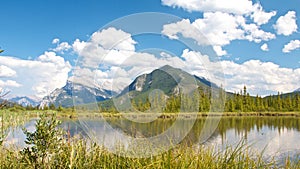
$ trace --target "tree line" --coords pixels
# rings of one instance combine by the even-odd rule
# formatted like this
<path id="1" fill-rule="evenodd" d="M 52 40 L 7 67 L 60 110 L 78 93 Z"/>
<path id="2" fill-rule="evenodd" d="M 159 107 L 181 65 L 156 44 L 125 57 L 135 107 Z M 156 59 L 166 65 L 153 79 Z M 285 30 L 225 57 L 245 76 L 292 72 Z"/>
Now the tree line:
<path id="1" fill-rule="evenodd" d="M 154 110 L 156 109 L 163 112 L 172 113 L 170 112 L 194 111 L 196 105 L 198 108 L 198 112 L 220 111 L 229 112 L 281 112 L 296 111 L 300 111 L 300 92 L 291 93 L 287 94 L 280 94 L 279 91 L 277 95 L 270 95 L 266 97 L 257 96 L 251 96 L 247 91 L 246 85 L 240 92 L 232 93 L 227 93 L 223 88 L 219 88 L 218 95 L 214 95 L 212 98 L 211 90 L 205 90 L 201 88 L 198 88 L 197 93 L 194 98 L 192 95 L 187 96 L 187 95 L 180 94 L 180 96 L 176 96 L 172 95 L 167 98 L 164 98 L 160 96 L 156 98 L 156 100 L 152 102 L 152 106 L 148 99 L 145 101 L 132 99 L 132 105 L 135 109 L 135 110 L 144 112 L 150 109 Z M 110 111 L 114 111 L 111 108 Z M 159 104 L 166 103 L 163 105 Z"/>

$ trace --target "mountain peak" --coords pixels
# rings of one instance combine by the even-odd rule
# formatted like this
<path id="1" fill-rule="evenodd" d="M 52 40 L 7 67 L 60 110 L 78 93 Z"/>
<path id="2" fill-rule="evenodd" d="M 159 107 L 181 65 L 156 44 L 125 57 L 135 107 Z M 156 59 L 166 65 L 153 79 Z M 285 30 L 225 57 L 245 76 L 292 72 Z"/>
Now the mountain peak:
<path id="1" fill-rule="evenodd" d="M 161 67 L 158 69 L 166 71 L 173 70 L 180 70 L 177 68 L 175 68 L 169 65 L 165 65 Z"/>
<path id="2" fill-rule="evenodd" d="M 148 93 L 155 89 L 158 89 L 162 91 L 167 95 L 178 94 L 178 90 L 179 86 L 188 86 L 192 85 L 201 86 L 204 88 L 216 87 L 216 85 L 212 85 L 212 83 L 205 79 L 197 77 L 197 78 L 181 69 L 173 67 L 169 65 L 165 65 L 161 67 L 152 71 L 151 73 L 138 76 L 131 84 L 122 91 L 119 95 L 120 96 L 124 95 L 126 93 L 130 93 L 130 97 L 144 97 Z M 145 98 L 142 99 L 145 100 Z"/>
<path id="3" fill-rule="evenodd" d="M 300 92 L 300 88 L 297 89 L 292 92 Z"/>
<path id="4" fill-rule="evenodd" d="M 25 107 L 30 105 L 33 106 L 37 106 L 39 103 L 40 102 L 36 100 L 26 96 L 19 96 L 9 99 L 12 103 L 13 102 L 18 103 L 18 104 L 23 106 Z"/>
<path id="5" fill-rule="evenodd" d="M 160 68 L 162 69 L 166 69 L 175 68 L 169 65 L 165 65 Z"/>
<path id="6" fill-rule="evenodd" d="M 91 103 L 97 101 L 102 101 L 110 98 L 115 95 L 115 92 L 95 87 L 91 87 L 78 83 L 71 81 L 68 80 L 66 84 L 66 85 L 61 88 L 56 89 L 52 92 L 48 96 L 44 97 L 40 105 L 40 108 L 44 108 L 42 107 L 47 106 L 51 103 L 52 103 L 56 106 L 60 105 L 64 107 L 69 107 L 74 105 L 74 101 L 73 97 L 76 98 L 76 104 L 84 104 Z"/>

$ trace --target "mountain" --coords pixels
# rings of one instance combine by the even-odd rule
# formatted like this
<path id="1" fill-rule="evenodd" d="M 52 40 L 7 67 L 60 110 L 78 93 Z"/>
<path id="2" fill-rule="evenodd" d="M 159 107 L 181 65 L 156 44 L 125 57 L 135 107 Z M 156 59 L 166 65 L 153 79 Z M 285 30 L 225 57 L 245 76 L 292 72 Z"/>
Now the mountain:
<path id="1" fill-rule="evenodd" d="M 263 97 L 265 99 L 273 98 L 277 99 L 279 95 L 280 97 L 280 98 L 284 99 L 289 97 L 291 98 L 298 97 L 300 94 L 300 88 L 297 89 L 291 92 L 283 93 L 273 94 Z"/>
<path id="2" fill-rule="evenodd" d="M 56 107 L 60 105 L 64 107 L 70 107 L 74 105 L 73 100 L 76 101 L 76 104 L 85 104 L 95 102 L 97 102 L 109 99 L 116 94 L 115 92 L 103 89 L 89 87 L 78 83 L 70 82 L 72 81 L 67 81 L 66 85 L 63 87 L 59 89 L 55 89 L 49 96 L 44 97 L 40 105 L 40 108 L 43 108 L 44 106 L 48 106 L 53 103 Z"/>
<path id="3" fill-rule="evenodd" d="M 139 76 L 127 87 L 122 91 L 120 95 L 122 95 L 126 93 L 130 93 L 133 96 L 137 96 L 141 94 L 146 93 L 153 89 L 158 89 L 162 91 L 167 95 L 178 94 L 179 86 L 186 88 L 191 87 L 190 85 L 196 85 L 193 87 L 201 87 L 205 89 L 218 88 L 217 84 L 212 83 L 204 78 L 195 76 L 188 73 L 180 69 L 172 67 L 168 65 L 167 65 L 155 70 L 148 74 L 144 74 Z"/>
<path id="4" fill-rule="evenodd" d="M 297 93 L 300 92 L 300 88 L 299 88 L 295 90 L 294 89 L 293 93 Z"/>
<path id="5" fill-rule="evenodd" d="M 39 105 L 40 102 L 34 99 L 30 98 L 26 96 L 21 96 L 23 97 L 17 97 L 9 99 L 10 102 L 13 102 L 23 106 L 23 107 L 30 106 L 30 105 L 34 107 L 38 105 Z"/>
<path id="6" fill-rule="evenodd" d="M 195 76 L 188 73 L 180 69 L 166 65 L 162 67 L 154 70 L 148 74 L 143 74 L 139 76 L 122 91 L 116 98 L 99 103 L 105 109 L 110 109 L 113 105 L 117 105 L 118 110 L 122 110 L 126 111 L 131 107 L 129 100 L 133 100 L 137 103 L 146 103 L 148 99 L 151 102 L 157 98 L 157 97 L 166 99 L 158 99 L 161 100 L 165 100 L 172 96 L 179 96 L 180 93 L 188 94 L 192 94 L 196 89 L 200 88 L 206 93 L 208 93 L 215 89 L 219 90 L 220 88 L 215 84 L 202 77 Z"/>

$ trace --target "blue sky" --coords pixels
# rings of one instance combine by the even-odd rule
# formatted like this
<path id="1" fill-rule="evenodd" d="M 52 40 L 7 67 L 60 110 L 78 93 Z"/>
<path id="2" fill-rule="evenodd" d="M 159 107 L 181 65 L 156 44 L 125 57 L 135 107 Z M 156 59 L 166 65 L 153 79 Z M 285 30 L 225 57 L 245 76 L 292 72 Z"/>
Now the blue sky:
<path id="1" fill-rule="evenodd" d="M 288 92 L 300 87 L 299 81 L 300 71 L 300 41 L 299 27 L 300 9 L 300 1 L 296 0 L 285 1 L 281 0 L 271 1 L 272 0 L 253 1 L 249 4 L 245 0 L 241 0 L 239 5 L 235 4 L 235 0 L 230 0 L 227 4 L 221 5 L 219 0 L 212 0 L 212 4 L 206 4 L 199 0 L 180 1 L 176 0 L 107 0 L 101 1 L 95 0 L 81 1 L 77 0 L 71 1 L 48 0 L 42 1 L 22 1 L 13 0 L 1 2 L 0 14 L 1 18 L 0 47 L 5 50 L 0 56 L 0 88 L 11 90 L 11 96 L 22 95 L 33 96 L 41 98 L 56 88 L 62 87 L 72 75 L 71 71 L 75 66 L 75 62 L 78 57 L 87 58 L 87 53 L 73 47 L 77 38 L 79 42 L 89 42 L 95 32 L 114 20 L 131 14 L 143 12 L 160 12 L 174 15 L 189 21 L 190 25 L 186 22 L 182 25 L 177 24 L 182 20 L 174 21 L 172 29 L 164 30 L 163 36 L 132 36 L 129 43 L 135 52 L 141 51 L 150 48 L 161 48 L 187 60 L 196 53 L 186 50 L 184 54 L 185 47 L 173 40 L 171 36 L 178 36 L 189 30 L 188 26 L 193 25 L 203 25 L 207 27 L 215 24 L 216 29 L 210 29 L 216 32 L 210 32 L 205 28 L 200 28 L 214 47 L 219 49 L 219 64 L 225 66 L 225 87 L 230 91 L 238 91 L 241 86 L 247 85 L 251 94 L 266 95 L 270 93 Z M 114 62 L 107 62 L 108 69 L 101 69 L 100 75 L 105 76 L 106 81 L 99 82 L 103 86 L 113 80 L 106 74 L 116 69 Z M 229 31 L 220 39 L 215 39 L 214 34 L 224 30 Z M 119 79 L 127 82 L 138 74 L 128 74 L 125 81 L 123 77 Z M 233 21 L 236 26 L 225 23 L 224 29 L 220 26 L 223 18 L 226 22 Z M 255 21 L 250 17 L 255 13 L 261 21 Z M 230 31 L 235 29 L 244 31 L 243 35 Z M 54 49 L 64 42 L 66 48 Z M 282 17 L 281 25 L 275 28 L 278 21 Z M 201 43 L 195 37 L 186 37 Z M 262 13 L 256 12 L 253 8 L 260 9 Z M 215 21 L 211 18 L 219 18 L 220 22 Z M 241 23 L 239 18 L 244 18 L 245 22 Z M 269 12 L 272 17 L 265 19 Z M 264 77 L 258 77 L 259 73 L 264 74 Z M 260 8 L 254 8 L 258 3 Z M 283 21 L 289 21 L 282 26 Z M 119 67 L 118 71 L 125 70 Z M 57 38 L 57 43 L 52 42 Z M 257 38 L 256 43 L 252 38 Z M 152 65 L 148 69 L 156 67 Z M 205 76 L 202 72 L 198 74 Z M 196 67 L 193 73 L 197 72 Z M 111 30 L 112 35 L 115 30 Z M 122 49 L 117 49 L 121 53 Z M 250 69 L 248 65 L 253 65 Z M 172 23 L 164 23 L 167 25 Z"/>

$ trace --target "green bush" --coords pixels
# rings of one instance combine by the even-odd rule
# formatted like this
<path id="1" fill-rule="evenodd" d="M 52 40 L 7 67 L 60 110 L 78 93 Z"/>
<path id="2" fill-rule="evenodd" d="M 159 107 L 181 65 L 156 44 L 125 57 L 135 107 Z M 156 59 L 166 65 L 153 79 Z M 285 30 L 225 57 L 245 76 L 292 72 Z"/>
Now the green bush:
<path id="1" fill-rule="evenodd" d="M 56 154 L 60 153 L 64 140 L 64 132 L 62 129 L 58 128 L 58 126 L 61 122 L 57 120 L 54 114 L 52 114 L 52 115 L 49 119 L 46 115 L 42 115 L 38 121 L 36 123 L 36 130 L 32 133 L 27 130 L 24 128 L 23 130 L 26 136 L 26 141 L 27 147 L 22 150 L 21 152 L 22 158 L 22 162 L 28 163 L 29 165 L 40 168 L 42 166 L 46 163 L 50 161 L 52 156 Z"/>

